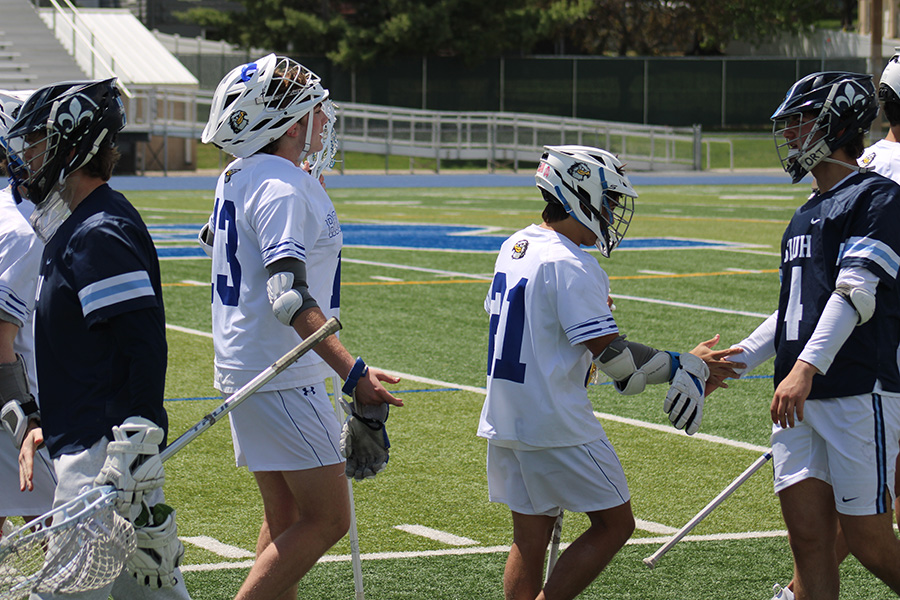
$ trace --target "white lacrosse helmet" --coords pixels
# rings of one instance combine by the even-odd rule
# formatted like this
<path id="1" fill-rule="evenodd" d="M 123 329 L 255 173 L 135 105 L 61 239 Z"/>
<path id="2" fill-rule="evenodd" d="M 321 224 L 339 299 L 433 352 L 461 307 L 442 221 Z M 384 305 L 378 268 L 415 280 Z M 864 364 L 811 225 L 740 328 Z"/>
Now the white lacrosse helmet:
<path id="1" fill-rule="evenodd" d="M 608 151 L 596 148 L 576 145 L 546 146 L 535 175 L 536 185 L 559 201 L 568 213 L 580 223 L 597 235 L 596 246 L 606 258 L 624 237 L 634 212 L 634 199 L 639 196 L 624 173 L 622 162 Z"/>
<path id="2" fill-rule="evenodd" d="M 4 138 L 8 132 L 10 127 L 17 117 L 20 109 L 24 103 L 34 92 L 34 90 L 20 91 L 16 91 L 0 90 L 0 138 Z"/>
<path id="3" fill-rule="evenodd" d="M 321 80 L 316 74 L 290 58 L 270 54 L 254 62 L 236 67 L 223 78 L 214 93 L 208 122 L 201 136 L 203 143 L 211 143 L 237 157 L 248 157 L 282 136 L 288 129 L 316 106 L 328 98 L 329 92 L 321 86 Z M 312 127 L 308 127 L 304 157 L 309 149 Z"/>
<path id="4" fill-rule="evenodd" d="M 896 47 L 893 55 L 884 70 L 880 78 L 880 83 L 878 93 L 879 100 L 883 101 L 900 102 L 900 47 Z"/>

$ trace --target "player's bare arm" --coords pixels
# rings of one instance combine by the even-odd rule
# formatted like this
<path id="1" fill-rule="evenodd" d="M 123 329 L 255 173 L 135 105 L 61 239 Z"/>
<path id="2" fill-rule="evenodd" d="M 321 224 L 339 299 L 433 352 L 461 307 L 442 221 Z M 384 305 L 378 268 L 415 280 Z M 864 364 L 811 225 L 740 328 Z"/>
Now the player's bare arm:
<path id="1" fill-rule="evenodd" d="M 368 368 L 364 376 L 360 376 L 356 388 L 356 399 L 363 404 L 374 405 L 386 403 L 396 406 L 403 406 L 403 401 L 395 397 L 383 386 L 382 382 L 393 384 L 399 383 L 400 378 L 389 375 L 378 369 Z M 314 349 L 345 382 L 357 361 L 341 343 L 336 336 L 330 336 Z M 325 323 L 326 319 L 322 312 L 317 306 L 299 313 L 294 320 L 292 325 L 299 335 L 304 338 L 311 334 Z"/>
<path id="2" fill-rule="evenodd" d="M 38 424 L 31 422 L 20 449 L 19 459 L 20 491 L 33 491 L 34 487 L 33 483 L 34 469 L 34 457 L 38 450 L 44 443 L 42 428 Z"/>

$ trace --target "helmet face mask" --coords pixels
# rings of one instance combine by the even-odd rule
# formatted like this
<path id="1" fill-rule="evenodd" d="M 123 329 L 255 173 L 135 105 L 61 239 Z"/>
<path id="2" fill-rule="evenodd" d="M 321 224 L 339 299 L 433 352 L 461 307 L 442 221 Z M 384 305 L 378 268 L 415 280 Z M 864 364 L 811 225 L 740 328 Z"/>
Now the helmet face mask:
<path id="1" fill-rule="evenodd" d="M 797 183 L 817 165 L 846 144 L 868 129 L 878 112 L 878 105 L 871 76 L 862 74 L 842 72 L 822 72 L 809 75 L 796 82 L 787 93 L 783 102 L 771 117 L 776 148 L 784 170 L 791 175 L 793 183 Z"/>
<path id="2" fill-rule="evenodd" d="M 280 138 L 292 125 L 313 112 L 314 108 L 327 100 L 330 92 L 322 87 L 320 77 L 293 59 L 270 54 L 254 62 L 236 67 L 223 78 L 215 91 L 208 121 L 201 138 L 204 143 L 211 143 L 237 157 L 248 157 Z M 310 125 L 307 129 L 302 159 L 309 153 L 312 129 Z"/>
<path id="3" fill-rule="evenodd" d="M 602 149 L 572 145 L 568 146 L 546 146 L 535 176 L 536 184 L 540 189 L 544 190 L 564 207 L 567 213 L 596 235 L 596 246 L 604 257 L 608 257 L 624 237 L 632 219 L 634 210 L 634 199 L 639 197 L 624 172 L 622 163 L 612 154 Z"/>

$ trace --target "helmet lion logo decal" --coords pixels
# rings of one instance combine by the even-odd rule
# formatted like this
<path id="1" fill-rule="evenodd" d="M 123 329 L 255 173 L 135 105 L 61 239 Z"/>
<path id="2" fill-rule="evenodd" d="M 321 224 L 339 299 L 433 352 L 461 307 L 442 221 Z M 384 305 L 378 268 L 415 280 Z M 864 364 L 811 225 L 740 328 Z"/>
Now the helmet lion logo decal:
<path id="1" fill-rule="evenodd" d="M 512 259 L 519 259 L 525 256 L 528 246 L 528 240 L 520 240 L 513 246 Z"/>
<path id="2" fill-rule="evenodd" d="M 224 184 L 225 182 L 226 184 L 230 182 L 232 176 L 241 170 L 242 169 L 230 169 L 225 172 Z"/>
<path id="3" fill-rule="evenodd" d="M 569 167 L 567 171 L 570 176 L 579 181 L 583 181 L 591 176 L 591 171 L 589 166 L 583 162 L 576 162 Z"/>
<path id="4" fill-rule="evenodd" d="M 93 113 L 89 106 L 83 109 L 78 97 L 74 97 L 68 102 L 62 105 L 56 119 L 61 131 L 68 133 L 72 132 L 76 127 L 86 120 L 90 120 Z"/>
<path id="5" fill-rule="evenodd" d="M 229 125 L 234 133 L 239 133 L 245 129 L 248 123 L 247 114 L 244 110 L 238 110 L 231 114 L 228 121 Z"/>

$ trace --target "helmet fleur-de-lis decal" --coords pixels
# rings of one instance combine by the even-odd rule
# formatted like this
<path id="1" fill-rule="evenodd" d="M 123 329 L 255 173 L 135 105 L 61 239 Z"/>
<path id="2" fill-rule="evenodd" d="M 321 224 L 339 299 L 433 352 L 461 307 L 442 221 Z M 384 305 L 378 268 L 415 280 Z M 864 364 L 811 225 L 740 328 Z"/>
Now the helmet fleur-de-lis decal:
<path id="1" fill-rule="evenodd" d="M 56 116 L 56 121 L 60 130 L 65 133 L 70 133 L 84 121 L 90 121 L 93 111 L 96 107 L 84 106 L 77 96 L 61 106 Z"/>
<path id="2" fill-rule="evenodd" d="M 840 94 L 836 97 L 831 110 L 836 114 L 840 114 L 843 108 L 852 106 L 866 102 L 866 95 L 859 90 L 853 83 L 847 82 L 843 87 Z"/>

